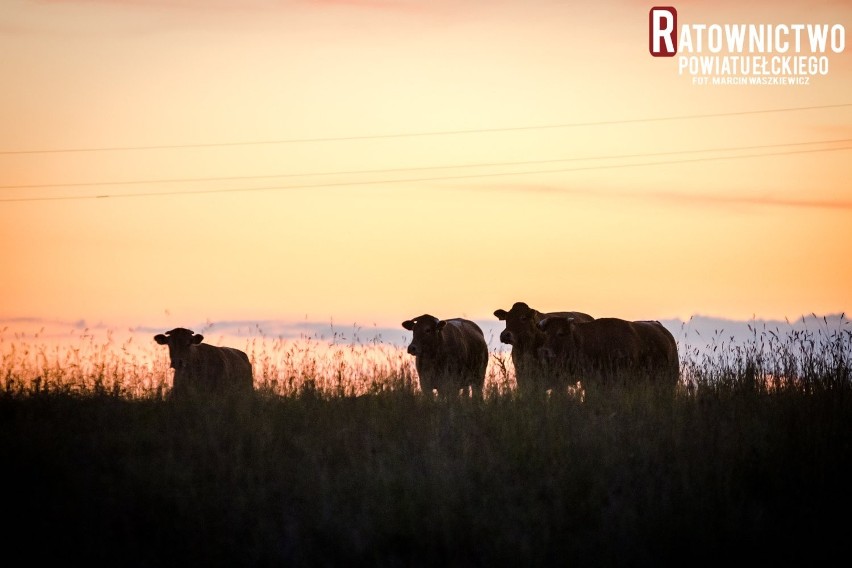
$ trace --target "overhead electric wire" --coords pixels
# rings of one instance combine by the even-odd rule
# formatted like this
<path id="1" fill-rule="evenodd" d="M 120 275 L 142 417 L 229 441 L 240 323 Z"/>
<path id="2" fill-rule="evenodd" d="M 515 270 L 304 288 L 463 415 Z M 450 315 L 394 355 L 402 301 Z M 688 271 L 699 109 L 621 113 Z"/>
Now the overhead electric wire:
<path id="1" fill-rule="evenodd" d="M 652 162 L 544 170 L 474 174 L 420 178 L 373 180 L 294 185 L 290 186 L 273 186 L 246 188 L 228 188 L 197 190 L 179 190 L 160 192 L 146 192 L 75 196 L 32 197 L 26 198 L 3 198 L 0 202 L 68 201 L 75 200 L 151 197 L 232 193 L 242 193 L 260 191 L 273 191 L 372 185 L 382 185 L 396 183 L 419 183 L 426 182 L 533 175 L 607 169 L 616 169 L 663 165 L 674 165 L 710 161 L 753 158 L 825 152 L 852 150 L 852 146 L 838 148 L 799 150 L 732 156 L 710 157 Z"/>
<path id="2" fill-rule="evenodd" d="M 611 160 L 655 157 L 659 156 L 741 151 L 782 147 L 827 144 L 835 144 L 852 142 L 852 138 L 732 147 L 668 151 L 663 152 L 549 159 L 508 162 L 473 163 L 449 165 L 361 170 L 256 175 L 236 176 L 224 176 L 193 178 L 180 178 L 136 180 L 14 185 L 0 186 L 0 190 L 40 189 L 64 187 L 93 187 L 117 185 L 133 185 L 227 181 L 240 181 L 257 179 L 354 175 L 393 173 L 440 170 L 531 165 L 566 162 Z"/>
<path id="3" fill-rule="evenodd" d="M 204 148 L 263 145 L 351 141 L 440 136 L 461 135 L 555 129 L 640 123 L 727 117 L 849 107 L 852 103 L 836 104 L 726 112 L 627 119 L 510 127 L 398 133 L 309 138 L 192 144 L 151 145 L 51 149 L 11 150 L 0 151 L 0 155 L 44 154 L 55 153 L 98 152 Z"/>

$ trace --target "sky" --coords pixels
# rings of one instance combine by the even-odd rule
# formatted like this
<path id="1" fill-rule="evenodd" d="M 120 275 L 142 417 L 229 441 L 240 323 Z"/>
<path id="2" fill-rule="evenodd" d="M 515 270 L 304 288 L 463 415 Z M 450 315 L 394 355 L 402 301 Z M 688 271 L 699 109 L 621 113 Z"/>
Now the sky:
<path id="1" fill-rule="evenodd" d="M 649 3 L 621 0 L 599 2 L 446 0 L 122 0 L 6 1 L 0 7 L 0 175 L 0 326 L 30 321 L 84 322 L 158 329 L 226 321 L 336 322 L 340 326 L 392 327 L 419 314 L 486 320 L 520 300 L 544 311 L 579 310 L 603 318 L 686 320 L 696 314 L 741 320 L 852 312 L 852 47 L 801 56 L 824 57 L 829 72 L 805 77 L 808 85 L 703 85 L 679 70 L 678 57 L 652 57 L 649 51 Z M 675 3 L 680 24 L 818 24 L 852 29 L 852 6 L 844 2 L 703 1 Z"/>

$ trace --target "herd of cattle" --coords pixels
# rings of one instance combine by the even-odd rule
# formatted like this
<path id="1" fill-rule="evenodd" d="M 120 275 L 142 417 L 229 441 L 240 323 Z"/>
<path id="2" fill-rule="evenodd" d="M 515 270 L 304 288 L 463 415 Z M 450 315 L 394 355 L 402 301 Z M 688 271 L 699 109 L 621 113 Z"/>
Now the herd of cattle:
<path id="1" fill-rule="evenodd" d="M 509 311 L 498 309 L 493 314 L 506 325 L 500 336 L 501 342 L 511 345 L 511 354 L 519 392 L 531 393 L 563 388 L 581 382 L 586 390 L 627 381 L 644 381 L 674 391 L 679 379 L 679 360 L 676 342 L 671 333 L 658 321 L 628 321 L 616 318 L 594 318 L 587 314 L 575 311 L 542 313 L 519 301 Z M 406 351 L 415 358 L 415 365 L 422 391 L 445 395 L 469 389 L 474 393 L 482 393 L 490 351 L 481 328 L 472 321 L 460 318 L 441 320 L 427 313 L 403 322 L 402 327 L 412 332 L 412 339 Z M 203 336 L 185 328 L 177 328 L 154 337 L 158 344 L 167 345 L 174 373 L 173 396 L 180 397 L 201 394 L 247 393 L 253 390 L 252 366 L 246 354 L 238 349 L 202 344 Z"/>

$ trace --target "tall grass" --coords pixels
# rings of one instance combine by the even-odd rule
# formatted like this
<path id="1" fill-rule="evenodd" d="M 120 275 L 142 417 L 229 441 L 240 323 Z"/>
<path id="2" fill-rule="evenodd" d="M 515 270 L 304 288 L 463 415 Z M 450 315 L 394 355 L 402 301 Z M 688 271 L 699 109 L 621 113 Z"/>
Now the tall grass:
<path id="1" fill-rule="evenodd" d="M 439 400 L 419 392 L 411 360 L 399 346 L 302 338 L 299 342 L 251 337 L 245 347 L 254 364 L 258 395 L 241 401 L 168 401 L 170 373 L 166 354 L 152 346 L 79 336 L 69 350 L 50 350 L 39 337 L 4 339 L 0 404 L 0 484 L 4 489 L 4 554 L 36 563 L 75 562 L 128 566 L 196 565 L 215 566 L 655 566 L 677 562 L 704 566 L 730 561 L 818 565 L 828 556 L 846 553 L 852 497 L 852 395 L 849 366 L 852 338 L 845 320 L 839 329 L 798 333 L 756 330 L 751 341 L 734 345 L 720 334 L 705 351 L 681 346 L 684 383 L 674 398 L 643 387 L 617 389 L 587 401 L 558 391 L 546 396 L 520 396 L 514 388 L 510 360 L 495 351 L 489 368 L 488 397 Z"/>
<path id="2" fill-rule="evenodd" d="M 4 391 L 24 393 L 60 392 L 81 394 L 109 392 L 130 398 L 161 397 L 169 388 L 171 379 L 168 358 L 150 345 L 142 345 L 137 337 L 131 336 L 118 343 L 115 331 L 107 330 L 98 335 L 88 329 L 80 330 L 73 329 L 60 336 L 46 335 L 44 330 L 28 335 L 24 333 L 9 334 L 5 327 L 0 333 L 0 370 Z"/>
<path id="3" fill-rule="evenodd" d="M 8 335 L 5 329 L 0 331 L 0 375 L 6 392 L 54 392 L 87 393 L 108 391 L 128 398 L 160 398 L 170 390 L 173 372 L 169 367 L 168 351 L 145 336 L 128 335 L 119 340 L 112 330 L 97 334 L 88 330 L 72 331 L 60 337 L 43 335 L 43 331 L 29 335 L 19 334 Z M 244 349 L 252 363 L 256 389 L 264 393 L 292 397 L 307 388 L 324 396 L 355 396 L 401 388 L 418 390 L 418 384 L 413 358 L 403 346 L 384 342 L 379 338 L 344 337 L 336 332 L 329 338 L 304 335 L 298 338 L 267 337 L 260 333 L 246 339 L 224 337 L 214 338 L 211 342 Z M 506 393 L 514 387 L 514 376 L 509 355 L 495 348 L 487 370 L 486 387 L 489 392 Z"/>
<path id="4" fill-rule="evenodd" d="M 803 329 L 790 326 L 787 330 L 748 325 L 751 336 L 747 341 L 738 342 L 719 329 L 704 347 L 680 345 L 682 381 L 689 391 L 706 390 L 777 392 L 785 390 L 811 392 L 815 389 L 840 389 L 849 387 L 852 367 L 852 323 L 842 314 L 837 327 L 830 327 L 826 318 L 803 319 L 803 323 L 811 323 Z"/>

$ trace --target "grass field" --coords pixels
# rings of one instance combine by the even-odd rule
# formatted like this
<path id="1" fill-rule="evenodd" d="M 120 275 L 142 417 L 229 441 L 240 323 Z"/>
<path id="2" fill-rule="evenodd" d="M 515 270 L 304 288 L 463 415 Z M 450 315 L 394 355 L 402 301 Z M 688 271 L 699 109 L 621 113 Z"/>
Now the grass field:
<path id="1" fill-rule="evenodd" d="M 680 346 L 684 384 L 674 398 L 641 387 L 619 388 L 588 402 L 569 392 L 525 398 L 517 395 L 506 354 L 494 352 L 484 399 L 436 400 L 419 392 L 411 359 L 395 345 L 272 340 L 245 346 L 253 361 L 258 395 L 249 400 L 181 403 L 167 399 L 170 377 L 167 356 L 153 347 L 80 338 L 78 346 L 49 349 L 36 338 L 3 338 L 0 444 L 3 477 L 4 553 L 31 562 L 74 562 L 128 566 L 200 565 L 207 566 L 655 566 L 668 562 L 710 565 L 733 560 L 819 566 L 829 553 L 847 554 L 852 502 L 852 332 L 845 322 L 840 329 L 810 333 L 755 330 L 753 340 L 743 344 L 717 343 L 708 350 Z"/>

